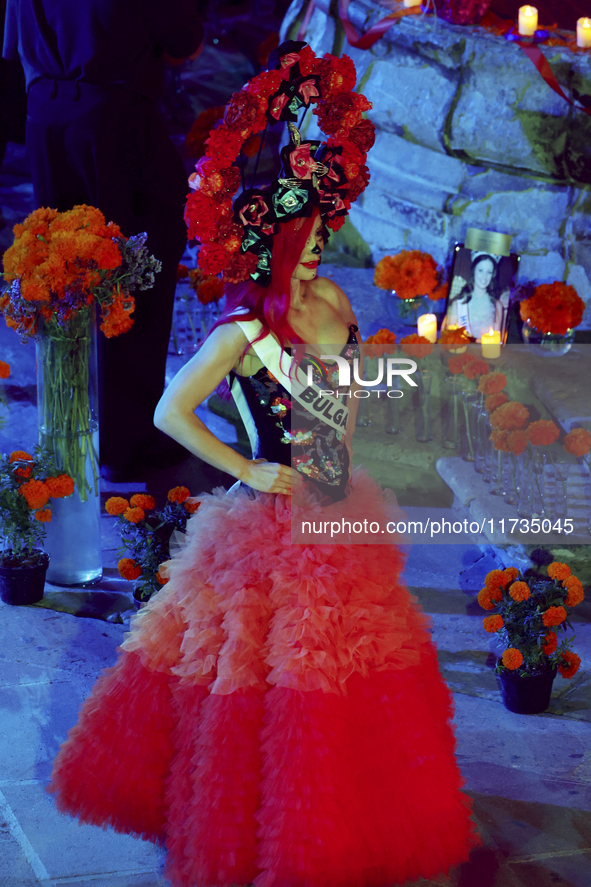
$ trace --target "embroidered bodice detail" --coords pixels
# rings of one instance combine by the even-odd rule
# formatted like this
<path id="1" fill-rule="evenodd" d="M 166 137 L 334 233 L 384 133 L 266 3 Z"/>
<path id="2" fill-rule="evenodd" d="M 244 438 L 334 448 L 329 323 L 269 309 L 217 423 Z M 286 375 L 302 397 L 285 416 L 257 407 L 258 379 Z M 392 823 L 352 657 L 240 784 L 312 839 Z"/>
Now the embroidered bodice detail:
<path id="1" fill-rule="evenodd" d="M 349 456 L 343 433 L 334 429 L 302 407 L 286 390 L 266 367 L 262 367 L 259 371 L 248 377 L 231 373 L 231 377 L 238 380 L 258 432 L 259 444 L 255 457 L 291 466 L 311 481 L 321 491 L 335 501 L 345 497 L 345 489 L 349 479 Z M 312 366 L 313 381 L 320 388 L 338 390 L 337 364 L 330 366 L 328 379 L 322 375 L 314 362 Z M 349 328 L 349 338 L 341 353 L 350 363 L 358 355 L 357 326 L 351 324 Z M 342 398 L 347 404 L 347 392 L 340 388 Z M 308 363 L 304 360 L 300 366 L 307 373 Z M 286 360 L 285 373 L 289 371 Z"/>

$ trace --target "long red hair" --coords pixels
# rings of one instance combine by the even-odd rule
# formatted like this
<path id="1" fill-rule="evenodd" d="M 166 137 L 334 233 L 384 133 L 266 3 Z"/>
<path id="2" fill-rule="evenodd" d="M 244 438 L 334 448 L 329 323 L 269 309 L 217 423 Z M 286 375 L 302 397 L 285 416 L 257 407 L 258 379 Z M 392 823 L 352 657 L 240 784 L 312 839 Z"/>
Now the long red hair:
<path id="1" fill-rule="evenodd" d="M 243 283 L 226 285 L 226 304 L 224 314 L 212 329 L 224 323 L 232 322 L 231 314 L 240 308 L 248 310 L 239 318 L 246 321 L 256 319 L 261 322 L 263 329 L 259 338 L 263 337 L 270 332 L 274 333 L 283 347 L 302 341 L 288 322 L 291 292 L 291 279 L 319 214 L 316 208 L 310 217 L 299 218 L 280 224 L 279 232 L 274 238 L 271 261 L 271 281 L 268 287 L 263 287 L 250 280 Z"/>

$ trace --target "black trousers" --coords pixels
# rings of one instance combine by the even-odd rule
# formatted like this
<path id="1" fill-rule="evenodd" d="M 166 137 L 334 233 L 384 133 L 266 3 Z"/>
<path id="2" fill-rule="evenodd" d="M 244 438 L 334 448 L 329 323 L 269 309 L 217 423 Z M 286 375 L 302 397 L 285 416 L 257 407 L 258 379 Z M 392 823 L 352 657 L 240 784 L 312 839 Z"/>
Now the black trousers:
<path id="1" fill-rule="evenodd" d="M 111 340 L 99 335 L 99 397 L 101 463 L 116 468 L 130 465 L 153 447 L 157 437 L 152 415 L 164 386 L 166 358 L 172 316 L 177 266 L 187 241 L 183 210 L 187 189 L 185 172 L 177 151 L 169 139 L 153 101 L 119 87 L 98 87 L 81 82 L 40 80 L 29 89 L 26 141 L 31 168 L 36 204 L 64 211 L 82 203 L 98 207 L 109 221 L 116 222 L 126 236 L 147 231 L 149 249 L 163 264 L 153 289 L 135 292 L 134 324 L 130 331 Z"/>

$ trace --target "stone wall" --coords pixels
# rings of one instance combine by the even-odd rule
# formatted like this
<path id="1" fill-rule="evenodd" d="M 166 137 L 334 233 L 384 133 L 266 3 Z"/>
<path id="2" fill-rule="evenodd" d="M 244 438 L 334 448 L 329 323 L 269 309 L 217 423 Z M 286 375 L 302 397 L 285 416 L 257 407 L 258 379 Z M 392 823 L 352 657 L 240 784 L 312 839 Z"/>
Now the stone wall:
<path id="1" fill-rule="evenodd" d="M 371 184 L 351 211 L 350 220 L 333 243 L 343 262 L 366 266 L 405 247 L 428 250 L 438 262 L 446 261 L 453 241 L 463 241 L 468 226 L 512 234 L 512 248 L 522 255 L 520 278 L 543 282 L 561 279 L 573 284 L 588 305 L 582 327 L 591 329 L 591 116 L 576 110 L 549 87 L 519 47 L 480 28 L 453 26 L 432 17 L 409 16 L 396 23 L 370 51 L 350 48 L 330 0 L 318 0 L 305 38 L 316 51 L 350 54 L 357 67 L 360 88 L 374 104 L 368 115 L 377 126 L 377 144 L 370 154 Z M 591 97 L 591 53 L 573 53 L 565 48 L 541 46 L 566 94 L 574 89 Z M 364 31 L 389 11 L 368 0 L 352 0 L 348 14 L 359 31 Z M 294 37 L 305 0 L 294 0 L 283 22 L 282 37 Z M 313 121 L 306 134 L 313 136 Z"/>

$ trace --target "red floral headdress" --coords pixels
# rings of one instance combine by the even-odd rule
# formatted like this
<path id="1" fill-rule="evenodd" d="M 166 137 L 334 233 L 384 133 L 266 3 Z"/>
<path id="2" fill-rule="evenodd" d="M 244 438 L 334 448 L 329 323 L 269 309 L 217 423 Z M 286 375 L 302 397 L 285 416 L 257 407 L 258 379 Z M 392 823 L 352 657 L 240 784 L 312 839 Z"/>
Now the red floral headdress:
<path id="1" fill-rule="evenodd" d="M 364 96 L 354 92 L 356 73 L 352 60 L 346 56 L 340 58 L 327 54 L 320 60 L 306 43 L 290 41 L 278 48 L 279 62 L 277 68 L 257 75 L 229 100 L 223 120 L 209 135 L 205 156 L 198 163 L 190 181 L 193 190 L 188 199 L 185 212 L 189 238 L 197 238 L 201 243 L 198 264 L 205 274 L 222 274 L 225 282 L 238 283 L 251 278 L 262 286 L 270 283 L 270 263 L 273 239 L 281 222 L 310 214 L 318 207 L 323 224 L 334 231 L 340 228 L 351 206 L 370 181 L 365 157 L 375 140 L 374 125 L 361 115 L 373 106 Z M 281 151 L 283 173 L 265 190 L 245 187 L 242 147 L 247 139 L 277 122 L 288 122 L 291 140 Z M 322 132 L 328 136 L 327 142 L 302 141 L 297 125 L 297 114 L 303 109 L 304 115 L 312 104 Z M 242 191 L 232 206 L 232 198 L 242 184 Z"/>

